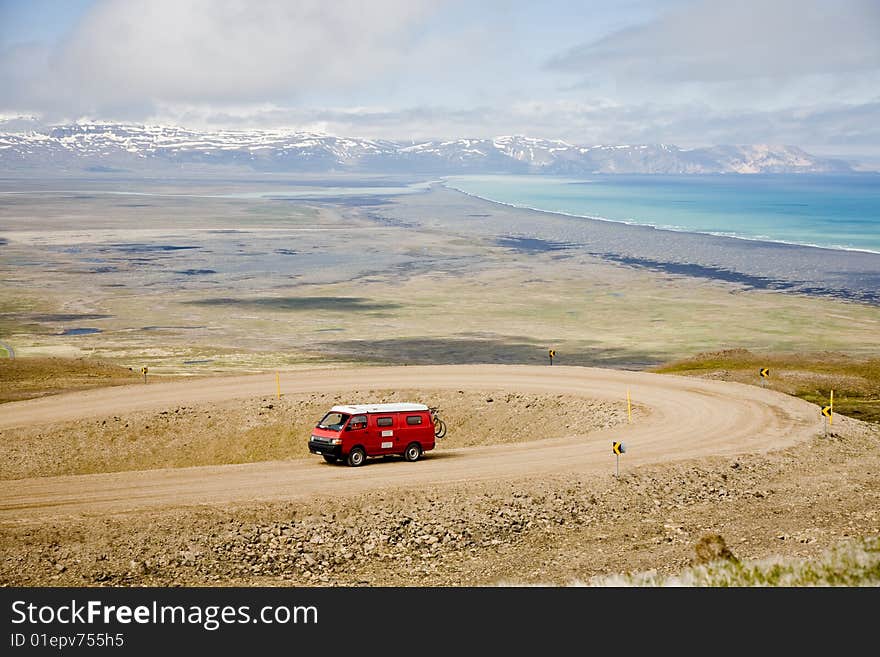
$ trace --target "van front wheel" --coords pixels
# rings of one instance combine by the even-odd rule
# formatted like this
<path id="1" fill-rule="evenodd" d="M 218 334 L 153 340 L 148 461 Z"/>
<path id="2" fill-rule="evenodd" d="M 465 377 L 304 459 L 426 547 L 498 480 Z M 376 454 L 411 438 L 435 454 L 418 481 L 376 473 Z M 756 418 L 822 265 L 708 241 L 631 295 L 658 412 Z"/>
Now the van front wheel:
<path id="1" fill-rule="evenodd" d="M 406 461 L 413 462 L 417 461 L 421 457 L 422 453 L 422 449 L 420 443 L 410 443 L 407 447 L 404 453 L 404 457 Z"/>
<path id="2" fill-rule="evenodd" d="M 363 449 L 359 447 L 354 447 L 349 453 L 347 459 L 347 465 L 354 467 L 361 466 L 365 461 L 365 453 Z"/>

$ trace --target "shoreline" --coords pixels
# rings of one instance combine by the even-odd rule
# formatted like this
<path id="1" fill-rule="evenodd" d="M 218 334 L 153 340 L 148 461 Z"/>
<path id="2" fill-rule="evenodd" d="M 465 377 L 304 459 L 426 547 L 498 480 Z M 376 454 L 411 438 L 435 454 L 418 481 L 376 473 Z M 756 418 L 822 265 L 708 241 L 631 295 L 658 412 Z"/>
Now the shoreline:
<path id="1" fill-rule="evenodd" d="M 831 251 L 840 251 L 880 255 L 880 250 L 876 250 L 839 246 L 831 246 L 755 237 L 714 232 L 697 231 L 684 228 L 678 228 L 667 226 L 659 226 L 643 222 L 612 219 L 596 215 L 584 215 L 554 210 L 550 210 L 529 206 L 519 205 L 485 197 L 453 186 L 442 180 L 439 185 L 446 189 L 457 192 L 478 200 L 512 208 L 556 215 L 577 219 L 606 222 L 630 226 L 635 226 L 676 233 L 683 233 L 741 240 L 752 242 L 758 242 L 773 245 L 780 245 L 819 249 Z"/>
<path id="2" fill-rule="evenodd" d="M 748 241 L 565 216 L 495 204 L 436 184 L 429 192 L 408 195 L 328 197 L 313 201 L 167 198 L 133 203 L 112 196 L 60 198 L 35 193 L 3 206 L 0 214 L 8 231 L 1 272 L 7 281 L 1 301 L 0 336 L 19 356 L 94 355 L 137 370 L 148 365 L 151 373 L 191 374 L 295 367 L 322 362 L 405 364 L 430 363 L 545 363 L 548 348 L 558 349 L 566 364 L 638 369 L 708 351 L 732 348 L 789 352 L 875 354 L 880 302 L 880 256 Z M 145 191 L 192 191 L 178 183 L 151 187 Z M 195 190 L 213 195 L 231 188 L 227 182 Z M 256 183 L 231 189 L 253 189 Z"/>
<path id="3" fill-rule="evenodd" d="M 802 294 L 880 306 L 880 254 L 867 251 L 836 249 L 687 231 L 677 231 L 645 225 L 585 217 L 522 207 L 483 198 L 437 182 L 425 193 L 390 198 L 391 202 L 372 209 L 376 216 L 412 221 L 412 215 L 440 211 L 443 222 L 449 222 L 452 228 L 490 239 L 503 246 L 503 240 L 520 239 L 547 244 L 544 250 L 579 252 L 613 263 L 661 272 L 742 284 L 749 288 Z M 478 217 L 471 217 L 475 208 L 483 210 Z"/>

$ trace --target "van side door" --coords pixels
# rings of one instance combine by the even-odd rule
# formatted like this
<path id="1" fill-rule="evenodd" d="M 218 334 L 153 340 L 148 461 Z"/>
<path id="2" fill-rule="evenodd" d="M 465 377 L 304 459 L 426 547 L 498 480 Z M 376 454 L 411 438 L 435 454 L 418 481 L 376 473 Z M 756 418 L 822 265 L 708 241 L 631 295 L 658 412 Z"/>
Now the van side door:
<path id="1" fill-rule="evenodd" d="M 343 439 L 346 452 L 356 445 L 361 444 L 368 456 L 376 452 L 371 451 L 370 438 L 367 421 L 367 415 L 359 414 L 361 415 L 352 415 L 345 428 Z"/>
<path id="2" fill-rule="evenodd" d="M 373 428 L 380 453 L 393 453 L 399 449 L 398 437 L 397 416 L 396 412 L 395 413 L 379 414 L 372 416 L 375 424 Z"/>
<path id="3" fill-rule="evenodd" d="M 425 431 L 427 424 L 426 414 L 418 411 L 401 413 L 402 426 L 400 433 L 401 449 L 405 449 L 410 442 L 419 442 L 425 449 Z"/>

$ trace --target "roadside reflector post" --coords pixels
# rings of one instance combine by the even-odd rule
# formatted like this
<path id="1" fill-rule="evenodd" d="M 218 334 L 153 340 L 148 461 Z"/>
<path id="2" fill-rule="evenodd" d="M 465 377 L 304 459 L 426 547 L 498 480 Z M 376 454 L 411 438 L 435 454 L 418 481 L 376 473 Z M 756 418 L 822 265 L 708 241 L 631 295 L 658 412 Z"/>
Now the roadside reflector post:
<path id="1" fill-rule="evenodd" d="M 620 454 L 625 453 L 626 449 L 624 443 L 616 441 L 612 441 L 612 450 L 616 457 L 616 478 L 619 478 L 619 460 Z"/>
<path id="2" fill-rule="evenodd" d="M 761 368 L 759 372 L 761 379 L 761 383 L 762 387 L 765 387 L 765 382 L 766 380 L 769 376 L 769 368 Z"/>
<path id="3" fill-rule="evenodd" d="M 829 422 L 833 421 L 833 390 L 831 395 L 832 402 L 827 406 L 822 407 L 821 412 L 823 416 L 824 432 L 825 437 L 828 437 L 828 432 Z"/>
<path id="4" fill-rule="evenodd" d="M 832 388 L 830 392 L 829 413 L 829 425 L 833 425 L 833 390 Z"/>
<path id="5" fill-rule="evenodd" d="M 147 377 L 148 369 L 147 367 L 143 367 L 142 366 L 141 371 L 144 377 L 144 382 L 146 385 L 147 381 Z"/>
<path id="6" fill-rule="evenodd" d="M 556 354 L 556 350 L 552 349 L 549 350 L 549 357 L 551 367 L 553 363 L 553 359 Z"/>

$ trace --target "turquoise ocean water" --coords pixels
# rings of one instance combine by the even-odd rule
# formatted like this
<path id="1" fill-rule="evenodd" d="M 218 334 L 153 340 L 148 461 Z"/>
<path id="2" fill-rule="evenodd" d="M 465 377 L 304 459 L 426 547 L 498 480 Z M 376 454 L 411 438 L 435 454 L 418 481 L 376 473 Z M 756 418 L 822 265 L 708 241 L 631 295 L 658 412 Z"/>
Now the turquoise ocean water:
<path id="1" fill-rule="evenodd" d="M 515 206 L 606 220 L 647 225 L 675 230 L 840 249 L 880 252 L 880 174 L 826 175 L 799 174 L 795 175 L 640 175 L 594 175 L 577 178 L 530 175 L 455 176 L 444 179 L 447 186 L 486 199 Z"/>

